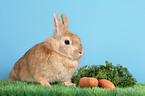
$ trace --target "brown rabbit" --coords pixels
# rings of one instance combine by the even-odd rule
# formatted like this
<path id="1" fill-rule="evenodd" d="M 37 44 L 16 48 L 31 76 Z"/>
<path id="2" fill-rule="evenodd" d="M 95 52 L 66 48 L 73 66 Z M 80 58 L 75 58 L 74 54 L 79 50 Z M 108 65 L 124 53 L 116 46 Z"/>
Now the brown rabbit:
<path id="1" fill-rule="evenodd" d="M 71 84 L 71 80 L 72 76 L 78 67 L 79 63 L 79 59 L 82 57 L 83 53 L 83 49 L 81 44 L 80 39 L 77 35 L 69 31 L 68 26 L 68 21 L 67 17 L 63 14 L 61 15 L 63 23 L 61 21 L 57 15 L 58 14 L 54 14 L 54 27 L 55 31 L 53 37 L 50 37 L 43 42 L 36 45 L 26 52 L 23 57 L 20 58 L 15 64 L 12 70 L 9 75 L 9 79 L 13 81 L 19 80 L 24 81 L 41 83 L 39 84 L 43 85 L 50 86 L 49 82 L 57 82 L 62 83 L 66 85 L 76 85 L 72 83 Z"/>

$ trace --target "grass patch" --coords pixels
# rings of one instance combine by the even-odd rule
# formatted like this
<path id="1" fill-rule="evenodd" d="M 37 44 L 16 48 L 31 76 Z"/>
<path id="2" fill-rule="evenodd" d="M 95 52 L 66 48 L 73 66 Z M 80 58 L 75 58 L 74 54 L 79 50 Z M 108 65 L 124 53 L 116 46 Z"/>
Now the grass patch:
<path id="1" fill-rule="evenodd" d="M 44 87 L 39 84 L 35 83 L 30 83 L 18 81 L 16 82 L 11 81 L 2 79 L 1 81 L 0 79 L 0 96 L 145 96 L 145 83 L 139 83 L 132 87 L 127 87 L 123 88 L 117 87 L 116 88 L 112 90 L 110 89 L 105 89 L 100 87 L 86 88 L 88 87 L 82 88 L 78 86 L 76 88 L 72 86 L 68 87 L 63 85 L 55 84 L 52 85 L 52 88 L 51 88 L 44 86 Z"/>

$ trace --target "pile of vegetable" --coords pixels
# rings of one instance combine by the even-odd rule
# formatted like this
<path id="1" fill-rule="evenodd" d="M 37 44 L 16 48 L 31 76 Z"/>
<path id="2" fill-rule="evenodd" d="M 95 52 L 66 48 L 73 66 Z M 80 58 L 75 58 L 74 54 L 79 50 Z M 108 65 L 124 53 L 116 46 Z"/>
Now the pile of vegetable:
<path id="1" fill-rule="evenodd" d="M 106 67 L 105 65 L 91 65 L 93 66 L 88 65 L 84 66 L 77 70 L 77 72 L 73 75 L 72 82 L 78 85 L 79 84 L 79 80 L 83 77 L 93 77 L 97 79 L 99 81 L 101 79 L 106 79 L 110 81 L 116 86 L 122 87 L 131 86 L 135 85 L 137 81 L 136 80 L 130 73 L 126 67 L 123 67 L 119 64 L 116 65 L 118 66 L 111 65 L 113 64 L 108 62 L 108 61 L 104 62 L 106 63 Z"/>
<path id="2" fill-rule="evenodd" d="M 104 79 L 99 80 L 99 82 L 98 81 L 96 78 L 92 77 L 84 77 L 80 79 L 79 82 L 79 86 L 84 87 L 94 87 L 98 86 L 99 83 L 99 85 L 100 86 L 104 88 L 107 88 L 114 89 L 115 87 L 113 83 L 111 81 Z"/>

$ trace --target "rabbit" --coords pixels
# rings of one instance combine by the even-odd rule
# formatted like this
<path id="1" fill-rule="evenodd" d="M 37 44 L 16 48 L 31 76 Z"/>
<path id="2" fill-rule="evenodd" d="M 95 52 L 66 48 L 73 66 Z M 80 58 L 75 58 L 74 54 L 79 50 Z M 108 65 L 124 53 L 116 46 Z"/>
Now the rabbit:
<path id="1" fill-rule="evenodd" d="M 77 69 L 78 67 L 80 58 L 83 56 L 83 48 L 79 37 L 75 34 L 69 31 L 68 26 L 68 20 L 65 14 L 61 14 L 62 22 L 61 21 L 56 13 L 54 15 L 54 30 L 55 30 L 52 37 L 47 38 L 44 42 L 37 44 L 27 51 L 24 55 L 24 56 L 19 59 L 15 64 L 9 75 L 9 80 L 14 81 L 21 80 L 19 81 L 35 82 L 39 83 L 44 86 L 44 85 L 47 86 L 51 87 L 52 86 L 48 83 L 54 82 L 57 82 L 68 86 L 71 85 L 75 85 L 75 84 L 71 82 L 71 80 L 72 76 Z"/>

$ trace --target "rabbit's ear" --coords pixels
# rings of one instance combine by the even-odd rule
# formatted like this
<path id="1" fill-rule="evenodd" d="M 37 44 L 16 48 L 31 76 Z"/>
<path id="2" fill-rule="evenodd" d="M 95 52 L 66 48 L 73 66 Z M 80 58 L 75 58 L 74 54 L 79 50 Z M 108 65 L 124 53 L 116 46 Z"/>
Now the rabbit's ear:
<path id="1" fill-rule="evenodd" d="M 54 26 L 55 32 L 61 32 L 63 25 L 57 14 L 55 12 L 54 17 Z"/>
<path id="2" fill-rule="evenodd" d="M 66 28 L 68 28 L 68 20 L 65 14 L 61 14 L 61 16 L 63 23 Z"/>

